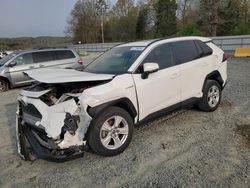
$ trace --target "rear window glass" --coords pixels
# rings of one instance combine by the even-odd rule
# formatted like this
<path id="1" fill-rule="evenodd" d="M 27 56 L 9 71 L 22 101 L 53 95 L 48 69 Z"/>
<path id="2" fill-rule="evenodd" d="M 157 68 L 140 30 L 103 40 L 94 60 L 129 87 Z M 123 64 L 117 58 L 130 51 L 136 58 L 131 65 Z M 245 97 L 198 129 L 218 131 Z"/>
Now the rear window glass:
<path id="1" fill-rule="evenodd" d="M 172 43 L 174 54 L 175 54 L 176 64 L 180 64 L 184 63 L 197 59 L 199 56 L 197 49 L 195 45 L 194 41 L 190 40 L 191 41 L 179 41 Z"/>
<path id="2" fill-rule="evenodd" d="M 59 60 L 68 59 L 75 58 L 75 56 L 72 51 L 68 50 L 59 50 L 61 51 L 56 51 L 57 59 Z"/>
<path id="3" fill-rule="evenodd" d="M 41 52 L 33 52 L 32 54 L 34 63 L 38 63 L 43 62 L 51 61 L 55 60 L 55 53 L 52 51 L 45 51 Z"/>
<path id="4" fill-rule="evenodd" d="M 201 41 L 197 40 L 196 43 L 197 44 L 199 45 L 203 52 L 203 56 L 207 56 L 212 54 L 212 49 L 206 44 Z"/>

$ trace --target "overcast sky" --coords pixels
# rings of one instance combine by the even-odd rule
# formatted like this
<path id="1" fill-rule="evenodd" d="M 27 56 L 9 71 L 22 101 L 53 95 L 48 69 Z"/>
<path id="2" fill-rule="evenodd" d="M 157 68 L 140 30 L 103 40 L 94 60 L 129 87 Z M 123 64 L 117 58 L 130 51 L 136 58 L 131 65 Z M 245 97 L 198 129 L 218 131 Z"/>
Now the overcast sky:
<path id="1" fill-rule="evenodd" d="M 21 37 L 25 36 L 29 37 L 44 36 L 64 36 L 64 32 L 67 18 L 74 5 L 77 0 L 0 0 L 0 38 L 7 37 Z M 117 0 L 111 0 L 113 3 Z"/>

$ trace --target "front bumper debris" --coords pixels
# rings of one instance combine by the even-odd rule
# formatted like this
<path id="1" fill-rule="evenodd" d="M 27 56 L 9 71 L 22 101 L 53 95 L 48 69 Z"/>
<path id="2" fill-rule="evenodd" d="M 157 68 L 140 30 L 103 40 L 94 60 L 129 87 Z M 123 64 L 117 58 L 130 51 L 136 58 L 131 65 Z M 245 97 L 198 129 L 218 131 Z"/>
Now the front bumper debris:
<path id="1" fill-rule="evenodd" d="M 16 133 L 18 148 L 18 152 L 23 159 L 28 160 L 32 160 L 36 158 L 44 159 L 49 161 L 62 162 L 84 156 L 83 155 L 84 149 L 87 149 L 85 136 L 91 120 L 91 117 L 86 113 L 87 106 L 79 101 L 78 103 L 72 98 L 50 106 L 45 103 L 39 98 L 32 97 L 34 92 L 26 92 L 29 97 L 22 95 L 18 95 L 18 101 L 19 103 L 16 115 Z"/>
<path id="2" fill-rule="evenodd" d="M 83 156 L 84 147 L 82 146 L 77 146 L 65 149 L 60 149 L 53 140 L 47 137 L 45 131 L 42 129 L 35 126 L 25 123 L 23 122 L 21 117 L 17 117 L 17 135 L 18 147 L 19 153 L 23 159 L 27 160 L 31 160 L 35 158 L 38 158 L 43 159 L 48 161 L 59 162 L 63 162 L 81 157 Z"/>
<path id="3" fill-rule="evenodd" d="M 45 131 L 42 129 L 26 123 L 24 123 L 20 117 L 17 117 L 17 135 L 18 147 L 19 153 L 23 159 L 28 160 L 33 160 L 34 158 L 38 158 L 43 159 L 48 161 L 59 162 L 63 162 L 81 157 L 83 156 L 83 152 L 84 150 L 83 146 L 78 146 L 70 148 L 64 149 L 60 149 L 53 140 L 47 137 Z"/>

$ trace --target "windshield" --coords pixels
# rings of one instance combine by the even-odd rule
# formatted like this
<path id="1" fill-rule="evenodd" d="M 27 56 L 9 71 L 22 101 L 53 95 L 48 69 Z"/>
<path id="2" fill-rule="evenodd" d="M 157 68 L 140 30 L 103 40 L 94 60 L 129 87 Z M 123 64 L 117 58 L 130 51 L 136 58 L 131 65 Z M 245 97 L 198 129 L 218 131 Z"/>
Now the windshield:
<path id="1" fill-rule="evenodd" d="M 102 55 L 95 60 L 86 67 L 84 71 L 93 73 L 114 74 L 114 75 L 126 73 L 130 67 L 142 52 L 143 51 L 145 47 L 135 47 L 129 46 L 131 47 L 117 47 L 113 48 Z"/>
<path id="2" fill-rule="evenodd" d="M 4 58 L 0 59 L 0 66 L 2 66 L 15 56 L 17 54 L 12 53 L 8 55 L 3 57 Z"/>

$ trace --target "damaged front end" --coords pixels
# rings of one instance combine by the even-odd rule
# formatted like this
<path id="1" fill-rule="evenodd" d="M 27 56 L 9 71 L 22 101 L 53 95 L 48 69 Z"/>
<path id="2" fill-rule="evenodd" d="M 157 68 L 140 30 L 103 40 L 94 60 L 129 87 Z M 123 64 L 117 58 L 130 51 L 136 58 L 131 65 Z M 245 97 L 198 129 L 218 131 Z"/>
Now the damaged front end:
<path id="1" fill-rule="evenodd" d="M 16 118 L 16 128 L 18 147 L 18 151 L 22 158 L 28 160 L 32 160 L 35 158 L 39 158 L 51 161 L 61 162 L 83 156 L 83 152 L 86 145 L 86 140 L 85 136 L 91 119 L 87 112 L 87 106 L 84 102 L 80 100 L 80 97 L 87 88 L 100 84 L 100 80 L 99 82 L 83 82 L 60 84 L 48 84 L 40 83 L 32 86 L 20 92 L 18 96 L 18 108 Z"/>

